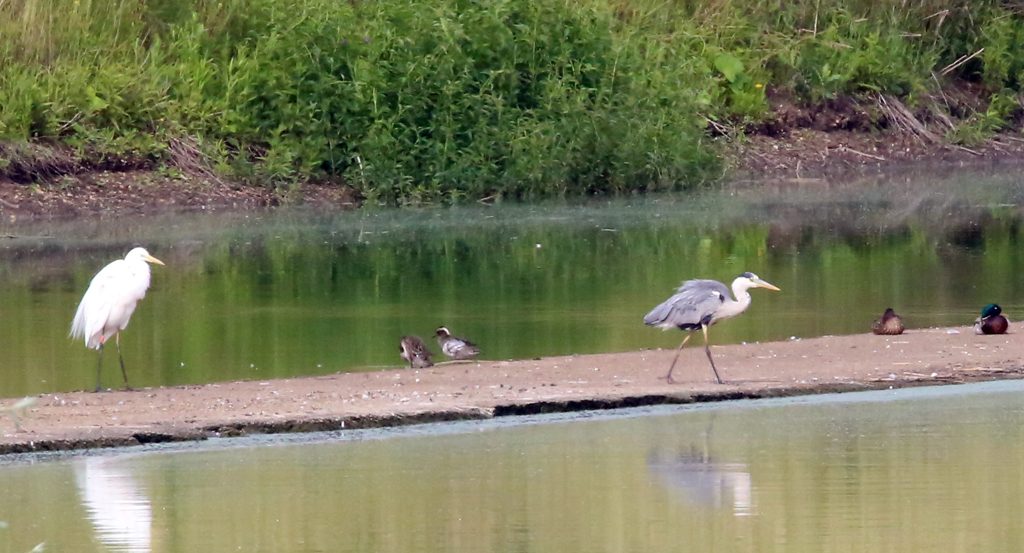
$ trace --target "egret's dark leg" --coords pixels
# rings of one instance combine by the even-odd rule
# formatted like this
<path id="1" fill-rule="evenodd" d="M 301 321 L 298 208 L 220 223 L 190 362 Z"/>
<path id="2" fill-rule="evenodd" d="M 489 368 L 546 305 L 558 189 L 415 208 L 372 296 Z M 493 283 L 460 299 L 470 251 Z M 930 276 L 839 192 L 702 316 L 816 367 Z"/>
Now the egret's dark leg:
<path id="1" fill-rule="evenodd" d="M 708 325 L 702 325 L 703 332 L 705 341 L 705 349 L 707 356 L 712 368 L 718 384 L 722 384 L 723 383 L 718 373 L 713 360 L 710 349 L 708 337 Z"/>
<path id="2" fill-rule="evenodd" d="M 98 349 L 97 375 L 95 392 L 101 391 L 101 373 L 103 350 L 103 344 L 101 343 Z"/>
<path id="3" fill-rule="evenodd" d="M 123 377 L 124 383 L 124 388 L 129 391 L 131 388 L 128 382 L 125 366 L 121 352 L 119 342 L 119 331 L 116 335 L 116 342 L 119 358 L 120 366 Z"/>
<path id="4" fill-rule="evenodd" d="M 666 377 L 665 377 L 668 383 L 673 383 L 675 382 L 672 377 L 672 372 L 680 354 L 683 347 L 687 342 L 691 336 L 691 335 L 688 331 L 684 338 L 677 351 Z"/>

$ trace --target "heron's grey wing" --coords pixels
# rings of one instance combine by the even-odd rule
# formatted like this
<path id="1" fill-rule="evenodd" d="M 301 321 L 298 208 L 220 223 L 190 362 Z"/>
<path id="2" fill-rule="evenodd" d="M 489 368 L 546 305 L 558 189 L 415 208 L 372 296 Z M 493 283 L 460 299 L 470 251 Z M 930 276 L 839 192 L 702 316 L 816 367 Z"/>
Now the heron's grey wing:
<path id="1" fill-rule="evenodd" d="M 677 327 L 685 329 L 699 328 L 702 323 L 707 324 L 711 316 L 722 304 L 729 295 L 728 289 L 722 283 L 712 280 L 690 280 L 683 283 L 676 293 L 668 299 L 651 310 L 644 318 L 645 324 L 665 328 Z"/>

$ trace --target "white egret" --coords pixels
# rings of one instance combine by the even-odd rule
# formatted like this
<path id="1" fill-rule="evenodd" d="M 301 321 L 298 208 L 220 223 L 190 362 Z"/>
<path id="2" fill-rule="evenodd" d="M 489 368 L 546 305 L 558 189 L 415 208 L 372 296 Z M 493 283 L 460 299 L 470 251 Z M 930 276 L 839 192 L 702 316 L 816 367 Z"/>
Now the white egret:
<path id="1" fill-rule="evenodd" d="M 674 295 L 651 310 L 644 318 L 645 324 L 665 329 L 676 328 L 687 332 L 677 351 L 666 377 L 669 383 L 673 382 L 672 373 L 681 350 L 691 336 L 691 332 L 700 329 L 704 332 L 705 350 L 718 384 L 722 383 L 712 358 L 708 338 L 708 328 L 718 321 L 741 314 L 751 304 L 750 288 L 760 287 L 779 292 L 777 287 L 761 279 L 751 272 L 745 272 L 736 277 L 732 283 L 732 290 L 735 300 L 729 297 L 729 290 L 723 283 L 712 280 L 689 280 L 683 283 Z"/>
<path id="2" fill-rule="evenodd" d="M 74 339 L 84 339 L 86 347 L 99 350 L 96 391 L 100 391 L 100 381 L 103 347 L 111 336 L 115 336 L 121 370 L 126 389 L 129 388 L 125 367 L 119 344 L 119 333 L 126 328 L 138 302 L 143 299 L 150 284 L 150 272 L 149 263 L 164 265 L 162 261 L 150 255 L 144 248 L 137 247 L 128 252 L 124 259 L 115 260 L 107 265 L 94 276 L 77 309 L 71 326 L 70 337 Z"/>

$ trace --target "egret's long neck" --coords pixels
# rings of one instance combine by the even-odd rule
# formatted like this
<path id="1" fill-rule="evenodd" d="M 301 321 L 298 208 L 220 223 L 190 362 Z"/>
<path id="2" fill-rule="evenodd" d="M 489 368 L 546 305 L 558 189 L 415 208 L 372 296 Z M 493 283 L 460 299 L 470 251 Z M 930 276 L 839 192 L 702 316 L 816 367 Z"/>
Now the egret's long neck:
<path id="1" fill-rule="evenodd" d="M 734 300 L 727 298 L 720 309 L 716 313 L 715 320 L 719 320 L 732 317 L 741 313 L 747 309 L 751 302 L 751 297 L 748 291 L 748 288 L 743 281 L 738 280 L 733 282 L 732 287 L 733 294 L 736 299 Z"/>

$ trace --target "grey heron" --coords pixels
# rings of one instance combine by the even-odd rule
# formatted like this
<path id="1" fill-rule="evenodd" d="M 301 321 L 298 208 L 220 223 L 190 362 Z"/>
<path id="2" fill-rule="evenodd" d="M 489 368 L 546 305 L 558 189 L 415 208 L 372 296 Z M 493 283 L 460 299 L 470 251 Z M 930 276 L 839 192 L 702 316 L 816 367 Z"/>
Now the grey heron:
<path id="1" fill-rule="evenodd" d="M 894 312 L 893 308 L 890 307 L 886 309 L 881 318 L 875 321 L 872 326 L 872 332 L 877 335 L 898 335 L 903 333 L 905 329 L 904 325 L 900 316 Z"/>
<path id="2" fill-rule="evenodd" d="M 440 347 L 444 355 L 456 360 L 465 360 L 479 355 L 480 351 L 476 345 L 469 341 L 452 335 L 448 328 L 442 326 L 436 329 L 435 333 Z"/>
<path id="3" fill-rule="evenodd" d="M 423 340 L 416 336 L 403 336 L 400 341 L 400 356 L 409 363 L 411 368 L 422 368 L 429 367 L 433 365 L 430 352 Z"/>
<path id="4" fill-rule="evenodd" d="M 652 309 L 643 319 L 646 325 L 659 327 L 663 329 L 676 328 L 687 332 L 676 353 L 666 377 L 668 383 L 673 383 L 672 373 L 681 351 L 691 336 L 691 332 L 699 329 L 703 331 L 707 357 L 718 383 L 722 383 L 712 357 L 708 340 L 708 328 L 717 322 L 738 315 L 748 308 L 752 300 L 748 289 L 759 287 L 777 291 L 781 290 L 750 272 L 744 272 L 734 279 L 731 286 L 735 300 L 729 296 L 729 290 L 723 283 L 713 280 L 699 279 L 685 281 L 673 296 Z"/>
<path id="5" fill-rule="evenodd" d="M 126 328 L 138 302 L 143 299 L 150 284 L 150 263 L 163 265 L 162 261 L 151 256 L 144 248 L 136 247 L 127 253 L 125 257 L 109 263 L 94 276 L 76 311 L 69 334 L 72 339 L 84 338 L 85 346 L 99 351 L 96 392 L 100 391 L 100 377 L 103 347 L 111 336 L 115 337 L 121 370 L 124 379 L 125 389 L 129 387 L 124 363 L 119 344 L 119 333 Z"/>
<path id="6" fill-rule="evenodd" d="M 976 334 L 1006 334 L 1009 324 L 1008 319 L 1002 315 L 1002 311 L 1000 306 L 996 304 L 987 304 L 981 311 L 981 316 L 976 319 L 974 329 Z"/>

